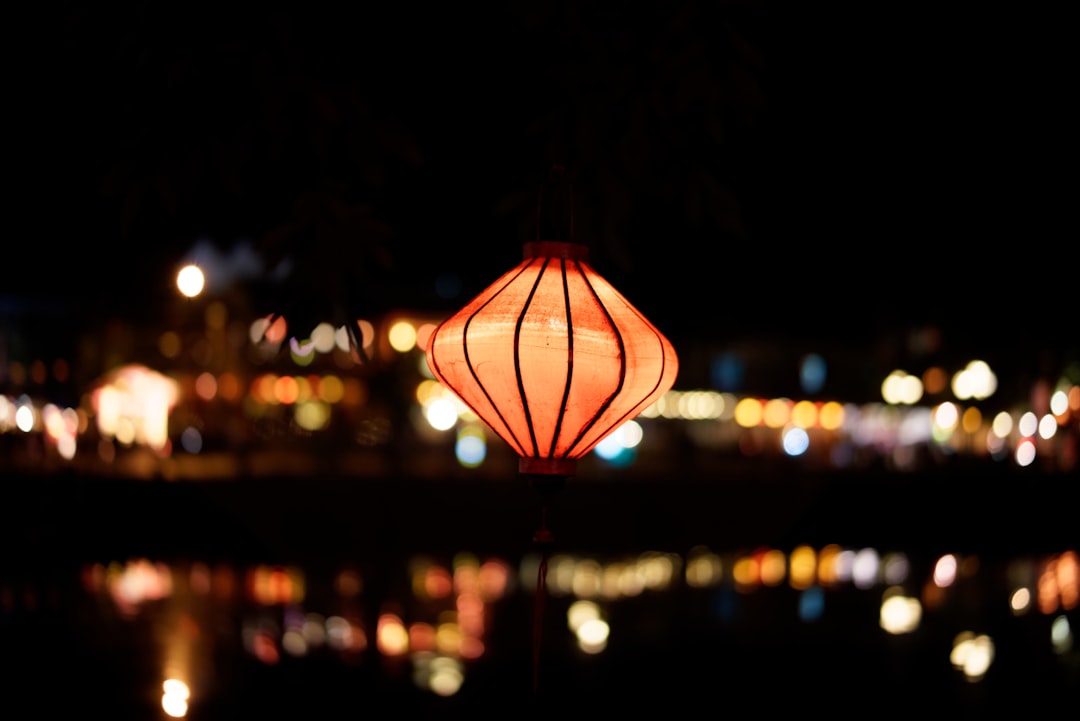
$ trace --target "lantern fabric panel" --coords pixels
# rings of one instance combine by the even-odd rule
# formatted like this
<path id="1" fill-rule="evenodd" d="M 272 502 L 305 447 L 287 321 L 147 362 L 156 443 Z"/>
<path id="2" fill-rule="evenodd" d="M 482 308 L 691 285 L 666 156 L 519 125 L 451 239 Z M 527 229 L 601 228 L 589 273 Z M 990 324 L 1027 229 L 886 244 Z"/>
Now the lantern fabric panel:
<path id="1" fill-rule="evenodd" d="M 520 336 L 517 341 L 525 399 L 535 434 L 537 456 L 554 458 L 579 457 L 580 453 L 575 452 L 582 430 L 592 425 L 620 388 L 625 364 L 618 330 L 599 304 L 591 288 L 586 265 L 572 260 L 553 258 L 546 260 L 534 294 L 523 311 Z"/>
<path id="2" fill-rule="evenodd" d="M 623 300 L 621 304 L 614 299 L 619 295 L 603 279 L 599 279 L 598 290 L 604 287 L 614 294 L 604 305 L 618 327 L 624 356 L 627 360 L 623 365 L 619 391 L 605 407 L 598 409 L 596 419 L 583 432 L 573 451 L 573 457 L 580 457 L 589 451 L 613 430 L 637 416 L 672 386 L 678 369 L 677 358 L 674 349 L 664 336 L 635 309 Z"/>
<path id="3" fill-rule="evenodd" d="M 523 404 L 516 380 L 515 347 L 508 339 L 514 337 L 519 310 L 503 303 L 491 303 L 528 268 L 525 262 L 505 274 L 455 314 L 440 324 L 430 337 L 426 360 L 433 375 L 462 401 L 520 456 L 535 455 L 526 449 L 527 435 L 518 437 L 511 428 L 522 428 Z M 513 415 L 509 420 L 503 416 L 504 412 Z"/>

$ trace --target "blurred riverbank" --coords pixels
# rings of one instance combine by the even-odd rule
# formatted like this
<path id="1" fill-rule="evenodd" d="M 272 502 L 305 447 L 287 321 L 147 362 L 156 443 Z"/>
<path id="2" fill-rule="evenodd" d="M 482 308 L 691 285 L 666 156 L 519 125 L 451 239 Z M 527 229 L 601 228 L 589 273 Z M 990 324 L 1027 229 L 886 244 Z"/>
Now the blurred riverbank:
<path id="1" fill-rule="evenodd" d="M 1078 650 L 1051 647 L 1053 623 L 1077 623 L 1077 608 L 1009 610 L 1015 588 L 1039 588 L 1049 565 L 1076 549 L 1074 517 L 1078 492 L 1073 478 L 977 465 L 917 474 L 733 472 L 720 478 L 598 474 L 572 478 L 550 500 L 546 525 L 553 533 L 543 616 L 542 694 L 531 688 L 541 495 L 521 477 L 473 479 L 284 476 L 202 481 L 120 480 L 68 473 L 7 478 L 1 535 L 4 648 L 14 694 L 43 712 L 102 711 L 114 718 L 162 718 L 160 683 L 180 657 L 193 687 L 188 719 L 294 715 L 329 718 L 378 710 L 455 718 L 558 713 L 741 708 L 860 717 L 868 706 L 907 712 L 933 708 L 972 719 L 1004 704 L 1048 710 L 1074 696 L 1080 673 Z M 457 583 L 463 557 L 506 570 L 505 589 L 484 603 L 483 654 L 473 659 L 417 651 L 422 628 L 434 629 L 460 606 L 424 596 L 417 567 Z M 629 570 L 656 585 L 593 587 L 592 598 L 612 634 L 602 653 L 583 653 L 567 625 L 570 605 L 585 596 L 582 578 L 606 579 Z M 301 618 L 327 629 L 332 618 L 348 618 L 363 644 L 349 651 L 305 641 L 301 651 L 287 630 Z M 957 639 L 967 632 L 993 638 L 995 658 L 987 676 L 973 683 L 950 661 Z M 847 574 L 798 588 L 794 552 L 801 548 L 848 558 Z M 884 598 L 901 588 L 922 603 L 922 621 L 911 633 L 885 633 L 880 620 Z M 414 647 L 407 655 L 390 656 L 378 644 L 381 614 L 396 612 Z M 459 686 L 444 698 L 423 685 L 418 675 L 437 659 L 456 664 Z M 955 583 L 936 581 L 941 556 L 957 559 Z M 356 575 L 354 595 L 340 593 L 344 569 Z M 769 557 L 781 559 L 781 573 L 770 581 L 764 569 Z M 876 564 L 868 580 L 852 576 L 868 559 Z M 901 559 L 908 571 L 889 581 L 887 568 Z M 29 690 L 44 684 L 68 690 L 54 696 Z M 703 581 L 703 559 L 715 575 Z"/>
<path id="2" fill-rule="evenodd" d="M 68 559 L 87 561 L 138 554 L 169 558 L 221 556 L 248 560 L 317 559 L 372 551 L 409 553 L 467 548 L 488 552 L 520 553 L 528 550 L 541 513 L 542 496 L 525 478 L 511 472 L 504 478 L 285 476 L 196 481 L 137 480 L 106 478 L 71 471 L 48 475 L 8 475 L 0 540 L 9 569 L 22 558 L 34 563 Z M 1051 552 L 1077 544 L 1074 511 L 1080 504 L 1080 485 L 1070 475 L 960 462 L 951 467 L 914 473 L 879 471 L 810 473 L 774 467 L 767 473 L 745 466 L 720 477 L 648 476 L 638 473 L 572 477 L 549 501 L 548 523 L 558 544 L 580 551 L 608 553 L 649 549 L 682 552 L 696 545 L 730 549 L 834 543 L 904 549 L 920 553 L 977 552 L 997 556 L 1029 552 Z"/>

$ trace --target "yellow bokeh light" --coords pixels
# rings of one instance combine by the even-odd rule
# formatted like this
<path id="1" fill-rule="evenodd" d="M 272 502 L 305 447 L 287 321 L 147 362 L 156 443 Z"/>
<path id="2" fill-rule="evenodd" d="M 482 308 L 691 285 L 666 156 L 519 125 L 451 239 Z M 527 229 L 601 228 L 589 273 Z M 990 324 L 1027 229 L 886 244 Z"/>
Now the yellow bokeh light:
<path id="1" fill-rule="evenodd" d="M 393 323 L 389 330 L 387 338 L 392 348 L 399 353 L 405 353 L 416 347 L 417 339 L 417 331 L 414 325 L 410 322 L 402 320 Z"/>
<path id="2" fill-rule="evenodd" d="M 798 402 L 792 407 L 791 416 L 791 422 L 797 427 L 805 429 L 811 428 L 817 423 L 818 415 L 818 408 L 816 404 L 810 401 L 803 400 Z"/>
<path id="3" fill-rule="evenodd" d="M 961 417 L 961 426 L 966 433 L 973 433 L 979 429 L 982 424 L 983 416 L 977 407 L 970 407 L 965 409 Z"/>
<path id="4" fill-rule="evenodd" d="M 322 400 L 328 403 L 333 404 L 339 402 L 343 397 L 345 392 L 343 383 L 339 377 L 331 375 L 327 375 L 322 378 L 319 387 L 319 395 Z"/>
<path id="5" fill-rule="evenodd" d="M 843 405 L 835 401 L 830 401 L 823 404 L 818 413 L 818 421 L 821 427 L 826 430 L 837 430 L 841 428 L 845 420 L 845 410 Z"/>
<path id="6" fill-rule="evenodd" d="M 764 416 L 762 403 L 757 399 L 753 398 L 743 398 L 737 404 L 735 408 L 734 419 L 737 424 L 747 428 L 756 426 L 761 424 Z"/>
<path id="7" fill-rule="evenodd" d="M 768 400 L 764 406 L 763 421 L 767 427 L 776 429 L 781 428 L 787 424 L 791 417 L 791 401 L 786 398 L 777 398 Z"/>
<path id="8" fill-rule="evenodd" d="M 816 581 L 817 555 L 813 548 L 805 545 L 794 548 L 790 555 L 789 564 L 790 584 L 793 589 L 804 590 L 813 586 Z"/>

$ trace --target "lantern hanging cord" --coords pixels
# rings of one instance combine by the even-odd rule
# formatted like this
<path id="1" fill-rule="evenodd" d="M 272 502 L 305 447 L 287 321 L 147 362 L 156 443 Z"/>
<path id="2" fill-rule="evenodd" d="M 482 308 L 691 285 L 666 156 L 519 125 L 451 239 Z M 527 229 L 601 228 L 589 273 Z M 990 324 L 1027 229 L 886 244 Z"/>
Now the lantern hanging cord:
<path id="1" fill-rule="evenodd" d="M 553 240 L 573 242 L 574 234 L 574 217 L 572 184 L 567 169 L 563 164 L 552 164 L 547 181 L 541 184 L 538 191 L 536 226 L 536 241 Z M 548 190 L 548 198 L 545 204 L 545 185 Z"/>
<path id="2" fill-rule="evenodd" d="M 553 534 L 547 527 L 547 504 L 546 499 L 542 502 L 540 526 L 534 535 L 534 542 L 542 549 L 538 571 L 534 609 L 533 638 L 533 694 L 536 695 L 538 691 L 540 658 L 541 653 L 544 604 L 544 599 L 546 595 L 546 579 L 549 551 L 549 547 L 553 540 Z"/>
<path id="3" fill-rule="evenodd" d="M 548 527 L 548 511 L 550 498 L 564 485 L 566 478 L 560 475 L 551 475 L 537 474 L 531 476 L 531 483 L 540 493 L 541 500 L 539 528 L 534 533 L 533 540 L 540 550 L 540 555 L 534 604 L 533 635 L 533 669 L 532 682 L 534 699 L 538 695 L 540 658 L 542 648 L 544 604 L 546 593 L 546 580 L 549 550 L 554 540 L 554 535 Z"/>

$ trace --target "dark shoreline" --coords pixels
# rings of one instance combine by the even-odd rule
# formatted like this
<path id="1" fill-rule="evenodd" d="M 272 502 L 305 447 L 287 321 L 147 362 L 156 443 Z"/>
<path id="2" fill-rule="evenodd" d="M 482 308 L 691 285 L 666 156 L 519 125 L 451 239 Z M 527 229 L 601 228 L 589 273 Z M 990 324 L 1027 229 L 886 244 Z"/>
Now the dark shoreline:
<path id="1" fill-rule="evenodd" d="M 6 560 L 17 565 L 66 560 L 91 561 L 139 554 L 164 558 L 217 557 L 269 562 L 328 558 L 370 553 L 452 552 L 463 549 L 516 556 L 529 551 L 541 517 L 541 495 L 522 478 L 477 480 L 414 478 L 281 477 L 188 481 L 111 479 L 74 473 L 43 476 L 7 476 L 0 541 Z M 654 550 L 684 553 L 696 545 L 726 551 L 769 546 L 788 550 L 798 544 L 864 546 L 924 555 L 958 552 L 1004 558 L 1016 554 L 1061 552 L 1080 543 L 1073 513 L 1080 505 L 1080 483 L 1065 474 L 1026 473 L 983 466 L 913 473 L 815 473 L 718 479 L 572 478 L 550 499 L 547 524 L 558 548 L 601 555 Z"/>

